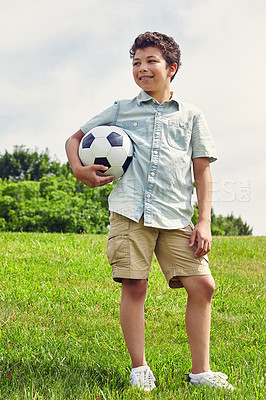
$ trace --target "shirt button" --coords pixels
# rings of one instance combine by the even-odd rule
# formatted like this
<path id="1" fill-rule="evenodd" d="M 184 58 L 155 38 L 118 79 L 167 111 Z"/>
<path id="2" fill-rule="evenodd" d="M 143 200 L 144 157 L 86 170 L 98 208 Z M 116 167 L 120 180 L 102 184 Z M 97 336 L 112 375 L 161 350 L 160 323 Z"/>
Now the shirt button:
<path id="1" fill-rule="evenodd" d="M 158 116 L 161 116 L 163 114 L 160 112 L 158 112 Z"/>
<path id="2" fill-rule="evenodd" d="M 154 176 L 156 174 L 153 172 L 151 172 L 151 176 Z"/>
<path id="3" fill-rule="evenodd" d="M 137 125 L 137 123 L 135 121 L 133 125 L 135 128 Z"/>
<path id="4" fill-rule="evenodd" d="M 154 154 L 157 155 L 158 153 L 157 149 L 156 151 L 155 149 Z"/>
<path id="5" fill-rule="evenodd" d="M 146 197 L 149 198 L 152 196 L 148 193 Z"/>

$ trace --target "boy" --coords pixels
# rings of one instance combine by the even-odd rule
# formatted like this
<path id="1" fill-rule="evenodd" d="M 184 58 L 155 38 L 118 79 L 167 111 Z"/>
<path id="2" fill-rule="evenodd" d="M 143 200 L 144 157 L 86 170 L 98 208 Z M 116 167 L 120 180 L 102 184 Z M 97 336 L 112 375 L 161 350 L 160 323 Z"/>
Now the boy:
<path id="1" fill-rule="evenodd" d="M 130 376 L 130 384 L 148 391 L 155 388 L 155 379 L 145 359 L 144 345 L 145 337 L 144 304 L 146 295 L 150 264 L 154 252 L 170 287 L 175 288 L 184 287 L 188 294 L 186 317 L 186 328 L 189 340 L 192 360 L 192 371 L 187 380 L 192 384 L 204 384 L 217 387 L 233 388 L 227 381 L 225 374 L 211 372 L 209 362 L 209 344 L 211 313 L 211 302 L 215 285 L 209 269 L 207 255 L 211 247 L 211 235 L 210 226 L 212 182 L 209 163 L 217 159 L 215 148 L 202 113 L 197 108 L 179 101 L 170 90 L 170 83 L 180 67 L 180 49 L 172 38 L 157 32 L 147 32 L 137 37 L 130 51 L 133 62 L 133 76 L 136 83 L 142 90 L 138 96 L 131 100 L 116 101 L 112 106 L 89 121 L 66 142 L 66 149 L 70 164 L 76 177 L 89 187 L 100 186 L 113 181 L 113 177 L 102 176 L 96 171 L 108 169 L 102 165 L 82 167 L 78 155 L 78 148 L 80 141 L 89 130 L 98 125 L 116 125 L 125 129 L 133 142 L 134 150 L 133 160 L 125 174 L 116 185 L 109 197 L 110 221 L 107 249 L 107 255 L 113 271 L 113 280 L 122 283 L 122 291 L 120 313 L 121 325 L 125 340 L 132 362 L 132 370 Z M 191 167 L 192 162 L 199 210 L 199 220 L 194 228 L 191 223 L 193 208 L 191 204 L 192 186 Z"/>

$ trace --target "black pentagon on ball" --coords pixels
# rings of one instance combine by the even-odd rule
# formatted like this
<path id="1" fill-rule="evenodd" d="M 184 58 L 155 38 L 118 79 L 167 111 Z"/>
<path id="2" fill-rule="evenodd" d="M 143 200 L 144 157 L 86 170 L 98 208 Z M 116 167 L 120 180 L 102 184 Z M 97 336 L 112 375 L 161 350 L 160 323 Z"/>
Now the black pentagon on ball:
<path id="1" fill-rule="evenodd" d="M 95 138 L 93 134 L 91 133 L 90 133 L 84 137 L 82 143 L 82 148 L 90 148 Z"/>
<path id="2" fill-rule="evenodd" d="M 132 160 L 133 157 L 132 156 L 128 156 L 122 167 L 124 171 L 125 173 L 127 169 Z"/>
<path id="3" fill-rule="evenodd" d="M 103 165 L 109 168 L 111 167 L 111 166 L 106 157 L 101 157 L 103 158 L 98 157 L 100 158 L 96 158 L 95 157 L 94 164 L 98 164 Z"/>
<path id="4" fill-rule="evenodd" d="M 112 147 L 123 146 L 123 136 L 115 132 L 111 132 L 107 137 L 107 139 Z"/>

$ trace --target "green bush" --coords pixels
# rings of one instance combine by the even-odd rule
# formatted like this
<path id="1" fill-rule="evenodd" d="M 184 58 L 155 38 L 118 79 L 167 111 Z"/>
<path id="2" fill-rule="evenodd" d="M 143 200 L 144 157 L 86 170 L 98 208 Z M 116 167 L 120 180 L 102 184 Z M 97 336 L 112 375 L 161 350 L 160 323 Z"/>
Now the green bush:
<path id="1" fill-rule="evenodd" d="M 114 186 L 110 184 L 99 188 L 89 189 L 70 174 L 58 176 L 54 175 L 41 177 L 40 181 L 32 181 L 28 180 L 24 181 L 0 180 L 0 231 L 49 232 L 69 232 L 78 233 L 82 232 L 91 233 L 106 233 L 109 221 L 108 202 L 108 196 Z M 240 217 L 236 218 L 232 215 L 225 217 L 220 215 L 216 217 L 212 209 L 212 220 L 211 229 L 213 235 L 229 236 L 252 235 L 252 230 Z M 198 218 L 198 207 L 195 203 L 192 221 L 195 225 Z"/>
<path id="2" fill-rule="evenodd" d="M 80 188 L 75 178 L 71 175 L 67 178 L 63 176 L 58 177 L 54 176 L 43 177 L 40 181 L 28 181 L 14 182 L 0 179 L 0 231 L 50 232 L 73 232 L 106 233 L 109 220 L 109 215 L 107 207 L 107 198 L 113 186 L 109 185 L 104 188 L 91 189 L 84 187 Z"/>
<path id="3" fill-rule="evenodd" d="M 57 161 L 51 160 L 48 150 L 40 154 L 36 151 L 32 151 L 24 146 L 15 146 L 13 153 L 6 152 L 0 158 L 0 231 L 53 232 L 69 232 L 106 233 L 109 221 L 108 206 L 108 196 L 114 186 L 110 184 L 99 188 L 90 189 L 75 178 L 68 162 L 62 165 Z M 211 226 L 212 234 L 224 236 L 245 235 L 252 235 L 252 230 L 240 217 L 236 218 L 232 215 L 226 217 L 216 216 L 212 209 L 212 221 Z M 198 207 L 195 203 L 192 221 L 196 225 L 198 218 Z"/>

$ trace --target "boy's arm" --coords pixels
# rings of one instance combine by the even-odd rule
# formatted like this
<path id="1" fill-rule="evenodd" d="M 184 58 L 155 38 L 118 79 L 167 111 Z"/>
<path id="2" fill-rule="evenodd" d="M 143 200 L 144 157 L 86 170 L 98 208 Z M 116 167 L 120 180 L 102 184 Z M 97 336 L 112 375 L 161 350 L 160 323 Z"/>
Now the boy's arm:
<path id="1" fill-rule="evenodd" d="M 210 251 L 212 239 L 211 236 L 211 230 L 210 226 L 211 222 L 211 212 L 212 190 L 212 179 L 209 164 L 209 158 L 205 157 L 203 158 L 194 158 L 193 161 L 194 178 L 195 182 L 197 197 L 199 212 L 199 216 L 198 221 L 193 230 L 190 241 L 190 247 L 194 246 L 196 249 L 194 256 L 197 258 L 201 257 L 206 254 Z"/>
<path id="2" fill-rule="evenodd" d="M 79 147 L 80 142 L 84 136 L 84 134 L 80 129 L 68 139 L 65 146 L 68 159 L 71 167 L 76 178 L 87 186 L 91 188 L 98 186 L 102 186 L 113 181 L 115 177 L 111 176 L 104 176 L 99 174 L 98 170 L 104 171 L 108 169 L 106 166 L 100 165 L 83 166 L 80 160 L 78 155 Z"/>

